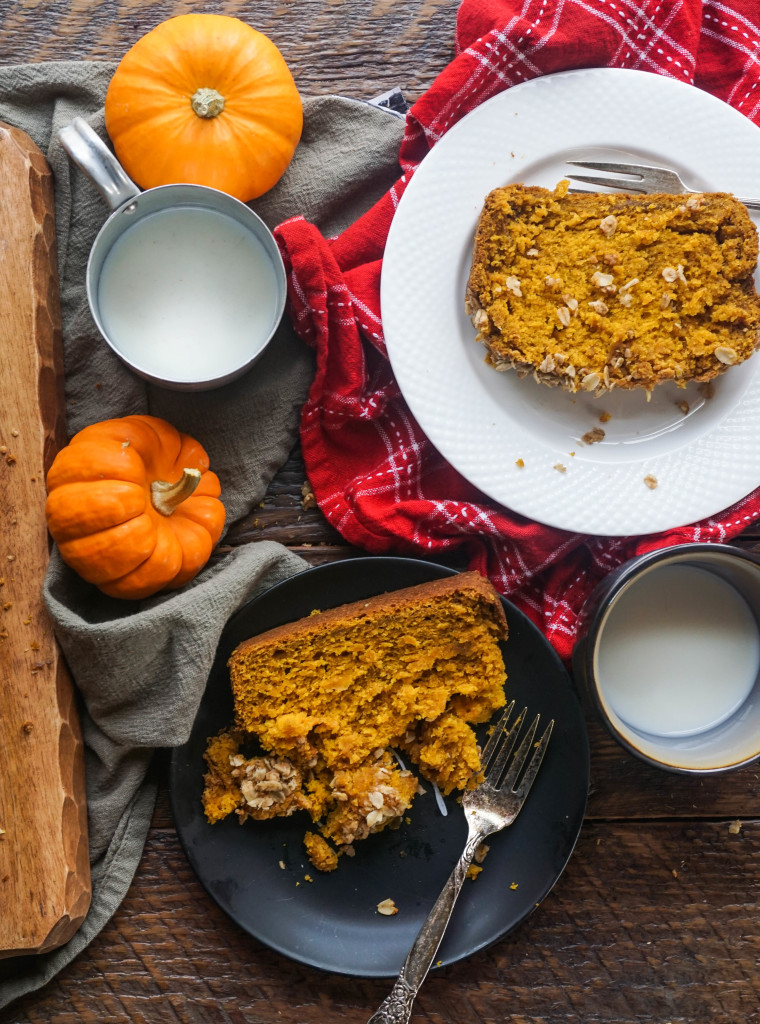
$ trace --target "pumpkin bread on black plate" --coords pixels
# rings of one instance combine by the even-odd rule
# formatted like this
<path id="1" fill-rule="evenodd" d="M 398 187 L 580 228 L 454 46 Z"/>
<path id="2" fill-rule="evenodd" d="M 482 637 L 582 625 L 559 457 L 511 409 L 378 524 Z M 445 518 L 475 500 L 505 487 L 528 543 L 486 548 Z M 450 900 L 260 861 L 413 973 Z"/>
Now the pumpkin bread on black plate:
<path id="1" fill-rule="evenodd" d="M 489 581 L 471 571 L 321 612 L 254 637 L 237 647 L 229 661 L 236 720 L 233 728 L 210 740 L 206 754 L 208 768 L 203 799 L 207 819 L 212 823 L 234 812 L 240 819 L 288 816 L 300 809 L 309 813 L 315 828 L 306 838 L 307 854 L 318 869 L 332 870 L 340 853 L 353 853 L 353 843 L 400 821 L 418 790 L 418 780 L 404 764 L 408 760 L 445 794 L 470 786 L 482 777 L 478 744 L 471 725 L 487 721 L 504 702 L 505 671 L 500 643 L 508 634 L 502 602 Z M 260 750 L 247 751 L 253 740 Z"/>

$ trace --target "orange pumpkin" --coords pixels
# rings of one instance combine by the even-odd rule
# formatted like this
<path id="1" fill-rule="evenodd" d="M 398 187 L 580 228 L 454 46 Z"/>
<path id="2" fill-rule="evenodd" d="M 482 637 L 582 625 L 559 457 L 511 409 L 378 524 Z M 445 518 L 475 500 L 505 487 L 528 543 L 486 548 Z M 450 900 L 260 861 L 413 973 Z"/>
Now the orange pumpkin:
<path id="1" fill-rule="evenodd" d="M 85 579 L 113 597 L 137 599 L 147 597 L 161 590 L 179 588 L 193 578 L 208 560 L 225 524 L 225 509 L 219 498 L 221 490 L 217 476 L 209 470 L 208 455 L 199 443 L 161 419 L 143 414 L 100 422 L 84 428 L 57 454 L 47 475 L 48 496 L 45 509 L 48 527 L 64 561 Z"/>
<path id="2" fill-rule="evenodd" d="M 266 192 L 279 180 L 292 158 L 302 132 L 302 104 L 290 72 L 279 50 L 267 37 L 236 18 L 210 14 L 187 14 L 168 19 L 144 36 L 127 52 L 115 71 L 105 98 L 105 122 L 119 161 L 133 180 L 143 188 L 181 182 L 211 186 L 246 202 Z"/>

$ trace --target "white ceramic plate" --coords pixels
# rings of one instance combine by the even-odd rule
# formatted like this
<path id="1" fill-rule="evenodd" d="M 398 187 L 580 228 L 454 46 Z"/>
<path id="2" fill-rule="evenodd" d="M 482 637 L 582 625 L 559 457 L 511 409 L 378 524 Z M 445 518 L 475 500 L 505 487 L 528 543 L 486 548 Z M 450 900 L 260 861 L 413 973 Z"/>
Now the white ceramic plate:
<path id="1" fill-rule="evenodd" d="M 493 500 L 537 521 L 575 532 L 603 535 L 649 534 L 700 520 L 730 506 L 760 484 L 760 357 L 756 356 L 716 380 L 714 397 L 706 401 L 695 384 L 685 389 L 661 384 L 647 403 L 644 392 L 614 392 L 607 396 L 573 395 L 488 367 L 463 306 L 475 227 L 486 195 L 492 188 L 517 181 L 552 188 L 568 173 L 567 159 L 631 160 L 674 167 L 693 188 L 760 197 L 760 130 L 736 110 L 695 87 L 654 74 L 622 69 L 588 69 L 547 76 L 512 88 L 488 100 L 448 131 L 420 165 L 399 203 L 388 238 L 381 281 L 382 318 L 391 365 L 405 399 L 430 441 L 461 474 Z M 580 439 L 608 412 L 603 442 L 585 446 Z M 650 490 L 644 477 L 654 477 L 658 486 Z M 677 404 L 685 400 L 690 410 L 686 416 Z"/>

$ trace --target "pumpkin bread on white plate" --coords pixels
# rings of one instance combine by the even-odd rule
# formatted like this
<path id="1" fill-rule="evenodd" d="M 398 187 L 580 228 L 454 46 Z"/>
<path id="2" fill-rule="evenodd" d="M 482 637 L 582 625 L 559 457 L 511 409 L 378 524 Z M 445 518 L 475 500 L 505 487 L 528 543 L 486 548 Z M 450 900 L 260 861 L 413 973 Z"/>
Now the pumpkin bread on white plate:
<path id="1" fill-rule="evenodd" d="M 486 361 L 497 370 L 511 370 L 571 391 L 606 392 L 614 388 L 651 390 L 665 380 L 684 386 L 691 381 L 706 382 L 753 355 L 760 338 L 760 303 L 753 279 L 758 257 L 758 233 L 744 205 L 726 192 L 686 195 L 568 194 L 566 181 L 553 190 L 517 184 L 496 189 L 487 196 L 477 228 L 464 306 L 487 352 Z"/>

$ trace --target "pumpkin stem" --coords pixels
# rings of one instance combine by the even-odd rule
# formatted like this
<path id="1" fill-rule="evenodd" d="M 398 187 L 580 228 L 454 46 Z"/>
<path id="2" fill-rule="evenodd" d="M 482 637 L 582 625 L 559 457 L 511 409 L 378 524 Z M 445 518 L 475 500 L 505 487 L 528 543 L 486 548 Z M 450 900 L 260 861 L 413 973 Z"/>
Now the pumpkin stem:
<path id="1" fill-rule="evenodd" d="M 196 115 L 202 118 L 209 119 L 216 117 L 224 110 L 225 103 L 225 99 L 219 92 L 214 89 L 206 88 L 199 88 L 192 97 L 191 102 L 192 109 Z"/>
<path id="2" fill-rule="evenodd" d="M 185 468 L 182 472 L 182 477 L 174 483 L 159 480 L 151 482 L 151 501 L 156 511 L 165 516 L 171 516 L 180 503 L 192 495 L 201 480 L 201 472 L 196 469 L 189 469 Z"/>

